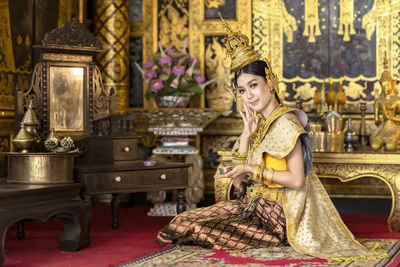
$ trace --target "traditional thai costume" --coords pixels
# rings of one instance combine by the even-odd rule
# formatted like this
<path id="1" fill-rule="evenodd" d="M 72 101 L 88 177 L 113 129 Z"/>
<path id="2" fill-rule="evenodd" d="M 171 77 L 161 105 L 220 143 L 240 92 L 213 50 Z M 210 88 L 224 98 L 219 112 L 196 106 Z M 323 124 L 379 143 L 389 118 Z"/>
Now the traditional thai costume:
<path id="1" fill-rule="evenodd" d="M 307 115 L 301 110 L 278 106 L 267 119 L 259 122 L 258 127 L 249 145 L 247 156 L 237 156 L 238 141 L 232 149 L 233 158 L 242 163 L 270 168 L 283 171 L 287 169 L 287 163 L 285 158 L 293 149 L 299 138 L 302 142 L 305 178 L 305 183 L 301 190 L 294 190 L 278 184 L 270 183 L 266 184 L 261 180 L 247 179 L 244 183 L 243 195 L 239 199 L 221 201 L 211 206 L 188 211 L 178 215 L 166 226 L 159 232 L 158 239 L 159 243 L 164 244 L 170 243 L 191 244 L 214 249 L 244 249 L 286 245 L 290 244 L 297 252 L 331 260 L 355 260 L 360 259 L 383 258 L 388 255 L 377 253 L 366 248 L 359 243 L 344 224 L 321 183 L 312 168 L 312 159 L 309 138 L 304 128 L 307 123 Z M 228 41 L 227 50 L 232 59 L 232 69 L 237 70 L 258 59 L 259 55 L 249 46 L 247 37 L 237 32 L 235 33 L 224 23 L 228 30 Z M 277 80 L 268 63 L 267 80 L 271 80 L 277 89 Z"/>

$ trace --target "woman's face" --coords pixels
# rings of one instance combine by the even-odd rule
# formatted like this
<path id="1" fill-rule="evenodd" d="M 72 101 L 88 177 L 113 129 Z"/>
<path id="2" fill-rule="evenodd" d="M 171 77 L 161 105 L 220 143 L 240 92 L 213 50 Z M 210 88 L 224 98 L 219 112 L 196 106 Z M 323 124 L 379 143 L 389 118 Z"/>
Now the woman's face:
<path id="1" fill-rule="evenodd" d="M 261 112 L 266 109 L 271 102 L 275 100 L 275 97 L 270 86 L 268 86 L 264 78 L 260 76 L 246 73 L 242 73 L 237 79 L 238 90 L 241 95 L 243 101 L 248 107 L 254 111 Z"/>

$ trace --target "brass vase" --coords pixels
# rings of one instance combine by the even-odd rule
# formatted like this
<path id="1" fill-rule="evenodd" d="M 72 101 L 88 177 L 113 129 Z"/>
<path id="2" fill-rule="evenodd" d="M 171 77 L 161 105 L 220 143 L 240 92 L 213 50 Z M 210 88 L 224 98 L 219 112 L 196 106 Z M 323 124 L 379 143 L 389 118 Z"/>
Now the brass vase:
<path id="1" fill-rule="evenodd" d="M 30 134 L 32 136 L 35 138 L 35 142 L 32 148 L 33 151 L 39 151 L 40 147 L 41 139 L 37 131 L 37 127 L 39 126 L 39 121 L 38 121 L 32 106 L 32 99 L 29 104 L 28 108 L 23 117 L 21 123 L 23 123 L 24 124 L 26 129 Z"/>
<path id="2" fill-rule="evenodd" d="M 31 135 L 27 130 L 24 124 L 22 122 L 20 130 L 13 140 L 13 144 L 19 152 L 24 153 L 28 153 L 36 141 L 34 136 Z"/>

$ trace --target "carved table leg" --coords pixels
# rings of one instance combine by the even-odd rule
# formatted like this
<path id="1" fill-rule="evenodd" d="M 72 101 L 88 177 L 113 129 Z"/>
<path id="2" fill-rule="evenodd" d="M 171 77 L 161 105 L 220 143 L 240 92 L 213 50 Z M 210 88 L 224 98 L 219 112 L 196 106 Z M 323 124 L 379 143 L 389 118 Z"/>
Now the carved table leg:
<path id="1" fill-rule="evenodd" d="M 92 212 L 94 208 L 94 200 L 93 196 L 89 195 L 83 195 L 83 198 L 85 202 L 86 206 L 86 213 L 87 227 L 86 231 L 87 233 L 87 238 L 85 246 L 88 247 L 90 244 L 90 234 L 91 222 Z"/>
<path id="2" fill-rule="evenodd" d="M 56 216 L 63 222 L 64 226 L 64 231 L 62 235 L 58 240 L 61 250 L 66 251 L 76 251 L 82 248 L 81 243 L 81 235 L 85 233 L 85 229 L 81 229 L 80 219 L 78 215 L 67 214 L 63 214 L 63 215 Z M 87 239 L 89 237 L 84 237 Z M 85 222 L 83 225 L 85 226 Z M 85 240 L 85 244 L 87 243 Z"/>
<path id="3" fill-rule="evenodd" d="M 179 214 L 185 211 L 186 209 L 185 200 L 185 196 L 184 189 L 178 189 L 177 192 L 177 202 L 178 200 L 177 207 L 177 213 Z"/>
<path id="4" fill-rule="evenodd" d="M 391 186 L 391 191 L 393 192 L 392 201 L 392 209 L 388 219 L 388 223 L 389 231 L 392 232 L 400 232 L 400 192 L 399 190 L 400 188 L 396 188 L 397 181 L 394 181 L 394 186 L 392 183 Z"/>
<path id="5" fill-rule="evenodd" d="M 113 230 L 117 230 L 119 227 L 118 217 L 119 205 L 119 194 L 112 194 L 112 207 L 111 205 L 112 211 L 112 228 Z"/>
<path id="6" fill-rule="evenodd" d="M 24 225 L 24 221 L 21 221 L 17 222 L 17 236 L 18 240 L 23 240 L 25 238 Z"/>

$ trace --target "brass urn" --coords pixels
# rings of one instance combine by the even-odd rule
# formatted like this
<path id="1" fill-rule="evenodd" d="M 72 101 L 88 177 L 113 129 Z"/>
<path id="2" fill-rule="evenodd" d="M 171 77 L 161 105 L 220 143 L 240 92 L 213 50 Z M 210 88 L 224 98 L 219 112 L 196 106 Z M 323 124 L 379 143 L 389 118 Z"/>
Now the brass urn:
<path id="1" fill-rule="evenodd" d="M 20 130 L 13 140 L 13 144 L 19 152 L 24 153 L 28 153 L 30 149 L 31 149 L 35 142 L 36 141 L 34 136 L 31 135 L 27 130 L 24 124 L 22 122 Z"/>
<path id="2" fill-rule="evenodd" d="M 28 108 L 23 117 L 21 122 L 25 125 L 26 130 L 35 138 L 35 143 L 33 147 L 33 151 L 37 151 L 40 149 L 40 145 L 41 139 L 37 131 L 37 127 L 39 126 L 39 122 L 32 107 L 32 99 L 29 104 Z"/>

